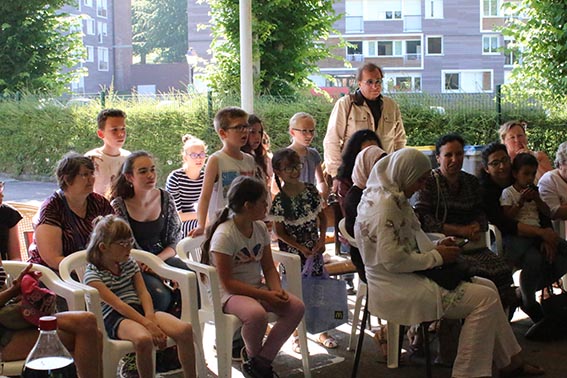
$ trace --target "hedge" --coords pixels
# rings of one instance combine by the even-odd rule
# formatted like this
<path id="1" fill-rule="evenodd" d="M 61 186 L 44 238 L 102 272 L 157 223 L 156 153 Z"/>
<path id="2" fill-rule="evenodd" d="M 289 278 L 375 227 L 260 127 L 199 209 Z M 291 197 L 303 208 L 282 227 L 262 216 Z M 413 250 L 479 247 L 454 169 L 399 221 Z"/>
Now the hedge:
<path id="1" fill-rule="evenodd" d="M 62 155 L 71 150 L 83 153 L 102 144 L 96 135 L 96 116 L 101 107 L 100 101 L 84 107 L 65 107 L 58 105 L 43 105 L 32 98 L 26 98 L 20 101 L 0 101 L 0 132 L 3 142 L 0 151 L 0 171 L 13 177 L 52 178 L 55 165 Z M 238 105 L 238 100 L 225 99 L 208 102 L 206 96 L 187 96 L 173 104 L 164 105 L 157 101 L 123 100 L 114 96 L 106 99 L 106 107 L 117 107 L 126 111 L 128 132 L 125 148 L 132 151 L 142 149 L 149 151 L 156 157 L 159 174 L 159 184 L 163 184 L 170 171 L 181 165 L 181 136 L 187 132 L 201 138 L 207 143 L 209 154 L 220 148 L 221 143 L 213 128 L 211 116 L 219 108 L 229 105 Z M 396 96 L 400 105 L 408 138 L 408 145 L 432 145 L 439 136 L 449 132 L 459 132 L 468 144 L 481 145 L 497 140 L 498 116 L 495 109 L 490 109 L 464 106 L 447 109 L 444 114 L 429 107 L 428 102 Z M 287 130 L 289 118 L 298 111 L 307 111 L 317 119 L 317 131 L 314 146 L 322 153 L 322 141 L 333 104 L 326 98 L 307 95 L 284 99 L 260 98 L 255 101 L 256 114 L 263 120 L 272 142 L 272 150 L 287 146 L 290 142 Z M 520 118 L 529 122 L 528 136 L 531 147 L 536 150 L 545 150 L 553 160 L 558 145 L 567 139 L 567 119 L 530 107 L 522 109 L 508 107 L 500 117 L 504 120 Z"/>

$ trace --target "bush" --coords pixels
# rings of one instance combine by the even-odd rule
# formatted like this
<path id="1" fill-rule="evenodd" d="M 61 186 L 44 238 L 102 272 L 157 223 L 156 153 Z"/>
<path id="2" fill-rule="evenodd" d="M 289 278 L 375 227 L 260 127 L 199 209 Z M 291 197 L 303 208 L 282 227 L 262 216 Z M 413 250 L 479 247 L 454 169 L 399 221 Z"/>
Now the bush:
<path id="1" fill-rule="evenodd" d="M 3 147 L 0 151 L 0 171 L 13 176 L 52 176 L 56 162 L 67 152 L 72 150 L 83 153 L 102 144 L 96 135 L 96 116 L 101 107 L 99 99 L 90 106 L 78 107 L 64 107 L 55 104 L 41 103 L 29 96 L 20 101 L 12 100 L 0 102 L 0 134 L 3 138 Z M 106 101 L 106 107 L 116 107 L 125 110 L 127 114 L 128 135 L 125 148 L 132 151 L 142 149 L 152 153 L 156 158 L 159 174 L 159 182 L 162 186 L 169 172 L 181 165 L 181 136 L 189 132 L 207 142 L 209 154 L 221 148 L 220 141 L 212 126 L 212 115 L 221 107 L 240 104 L 238 98 L 215 99 L 211 104 L 205 96 L 183 96 L 175 103 L 165 106 L 154 100 L 125 100 L 111 95 Z M 401 109 L 410 146 L 431 145 L 442 135 L 449 132 L 459 132 L 469 144 L 481 145 L 498 139 L 497 131 L 499 122 L 495 107 L 489 108 L 453 101 L 443 114 L 429 107 L 436 102 L 425 96 L 419 97 L 396 97 Z M 255 100 L 256 113 L 263 121 L 272 141 L 272 151 L 290 144 L 288 129 L 289 118 L 296 112 L 307 111 L 317 119 L 317 131 L 314 146 L 322 153 L 322 143 L 333 104 L 323 96 L 299 96 L 278 99 L 263 97 Z M 558 145 L 567 139 L 567 115 L 547 115 L 543 110 L 535 108 L 520 109 L 510 106 L 504 106 L 502 120 L 517 118 L 526 120 L 529 124 L 528 133 L 531 147 L 536 150 L 544 150 L 553 158 Z"/>

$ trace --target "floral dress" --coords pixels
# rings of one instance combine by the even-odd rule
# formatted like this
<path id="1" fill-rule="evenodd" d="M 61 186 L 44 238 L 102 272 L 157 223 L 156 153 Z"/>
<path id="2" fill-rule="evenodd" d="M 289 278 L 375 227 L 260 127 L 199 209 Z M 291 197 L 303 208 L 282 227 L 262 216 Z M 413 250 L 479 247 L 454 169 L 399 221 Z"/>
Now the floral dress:
<path id="1" fill-rule="evenodd" d="M 274 222 L 282 222 L 286 233 L 295 239 L 299 243 L 310 249 L 313 248 L 319 239 L 318 215 L 322 210 L 322 203 L 320 195 L 317 189 L 313 184 L 305 183 L 305 190 L 297 196 L 289 197 L 280 192 L 274 198 L 270 212 Z M 306 257 L 295 248 L 278 239 L 279 250 L 296 254 L 301 257 L 302 267 L 305 263 Z M 323 270 L 323 259 L 320 253 L 315 258 L 313 266 L 313 275 L 321 275 Z"/>

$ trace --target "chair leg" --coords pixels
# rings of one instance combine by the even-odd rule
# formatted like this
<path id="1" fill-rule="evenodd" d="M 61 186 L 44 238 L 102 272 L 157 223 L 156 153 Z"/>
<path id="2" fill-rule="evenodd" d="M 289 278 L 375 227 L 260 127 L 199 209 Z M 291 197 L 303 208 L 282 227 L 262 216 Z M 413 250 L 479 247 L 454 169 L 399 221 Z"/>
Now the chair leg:
<path id="1" fill-rule="evenodd" d="M 353 316 L 351 331 L 350 337 L 349 339 L 348 350 L 354 350 L 354 346 L 355 342 L 357 328 L 358 326 L 360 313 L 363 299 L 366 295 L 367 289 L 367 285 L 362 282 L 359 282 L 356 298 Z M 364 322 L 361 322 L 361 333 L 365 329 L 366 325 Z"/>
<path id="2" fill-rule="evenodd" d="M 397 368 L 399 363 L 399 356 L 400 350 L 399 351 L 400 340 L 399 342 L 401 332 L 400 331 L 400 327 L 398 324 L 387 321 L 387 343 L 388 349 L 387 364 L 388 368 Z"/>
<path id="3" fill-rule="evenodd" d="M 432 376 L 431 357 L 429 339 L 428 329 L 429 323 L 421 323 L 420 327 L 422 336 L 424 350 L 426 367 L 426 378 L 431 378 Z"/>
<path id="4" fill-rule="evenodd" d="M 365 328 L 361 327 L 360 335 L 359 336 L 355 356 L 352 373 L 351 374 L 351 378 L 356 378 L 357 374 L 358 367 L 362 351 L 363 341 L 365 332 Z M 366 324 L 366 321 L 369 314 L 368 311 L 368 295 L 366 295 L 366 299 L 364 308 L 363 312 L 363 316 L 361 324 Z"/>
<path id="5" fill-rule="evenodd" d="M 297 329 L 301 351 L 303 368 L 303 374 L 305 378 L 311 378 L 311 374 L 309 360 L 309 356 L 308 343 L 306 333 L 306 329 L 305 322 L 303 319 L 299 324 Z"/>

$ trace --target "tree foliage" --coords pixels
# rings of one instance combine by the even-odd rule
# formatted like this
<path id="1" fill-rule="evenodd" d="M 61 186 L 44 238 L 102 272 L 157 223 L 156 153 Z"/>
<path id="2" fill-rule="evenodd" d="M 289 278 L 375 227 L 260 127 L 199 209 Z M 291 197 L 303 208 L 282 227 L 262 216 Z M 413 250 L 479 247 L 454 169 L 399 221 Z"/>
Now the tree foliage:
<path id="1" fill-rule="evenodd" d="M 516 66 L 513 72 L 512 83 L 513 89 L 526 93 L 537 98 L 553 102 L 567 97 L 567 3 L 563 0 L 523 0 L 517 3 L 508 2 L 503 5 L 509 13 L 521 15 L 521 17 L 512 19 L 502 31 L 505 35 L 513 37 L 517 48 L 521 50 L 522 60 L 521 64 Z"/>
<path id="2" fill-rule="evenodd" d="M 255 92 L 260 94 L 287 95 L 294 93 L 297 89 L 309 86 L 308 75 L 318 71 L 317 62 L 332 56 L 329 47 L 324 42 L 334 30 L 332 25 L 341 15 L 336 15 L 332 6 L 335 0 L 253 0 L 252 5 L 252 30 L 253 34 L 254 80 Z M 215 61 L 209 68 L 210 84 L 217 92 L 230 94 L 239 93 L 240 81 L 239 0 L 210 0 L 213 36 L 212 47 Z"/>
<path id="3" fill-rule="evenodd" d="M 185 55 L 187 51 L 188 31 L 187 6 L 187 0 L 133 0 L 132 8 L 133 50 L 135 54 L 141 56 L 141 63 L 146 63 L 146 56 L 153 51 L 157 54 L 157 62 L 169 63 L 185 61 Z"/>
<path id="4" fill-rule="evenodd" d="M 80 61 L 84 53 L 81 47 L 81 39 L 79 33 L 71 31 L 76 22 L 58 10 L 66 4 L 69 0 L 36 0 L 32 1 L 0 1 L 0 93 L 6 94 L 20 91 L 33 92 L 60 92 L 74 79 L 76 72 L 70 69 Z"/>

